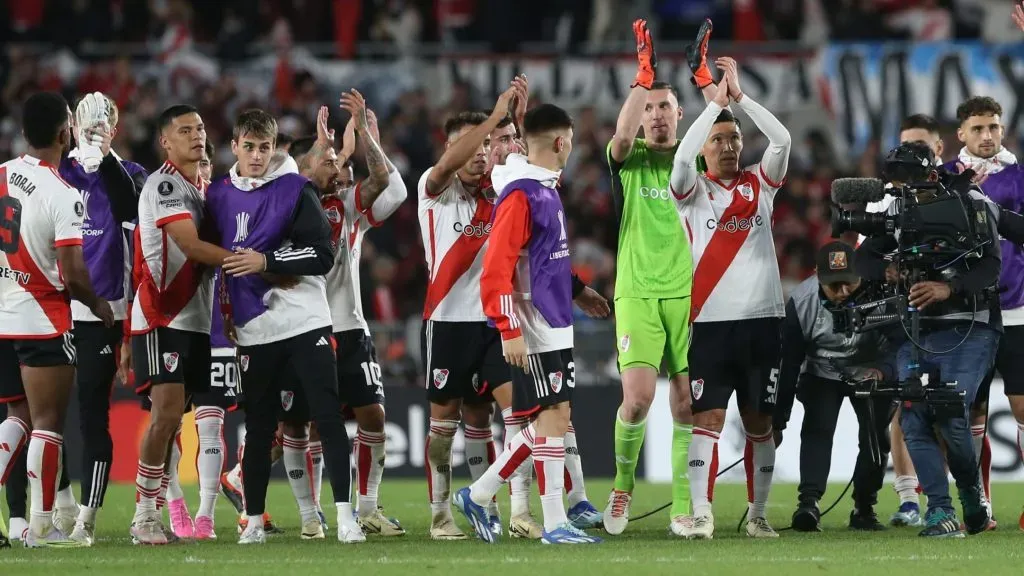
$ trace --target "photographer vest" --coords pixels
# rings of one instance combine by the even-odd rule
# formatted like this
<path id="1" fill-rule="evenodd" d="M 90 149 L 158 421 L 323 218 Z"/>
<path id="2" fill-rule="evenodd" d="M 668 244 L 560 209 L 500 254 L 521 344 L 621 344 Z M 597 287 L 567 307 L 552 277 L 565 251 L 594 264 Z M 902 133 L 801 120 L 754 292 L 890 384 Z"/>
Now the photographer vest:
<path id="1" fill-rule="evenodd" d="M 803 341 L 799 343 L 784 342 L 785 346 L 803 345 L 805 354 L 804 366 L 801 372 L 832 380 L 841 380 L 837 365 L 843 372 L 842 376 L 856 380 L 866 378 L 868 369 L 878 367 L 883 361 L 890 348 L 890 343 L 880 330 L 849 335 L 834 332 L 832 316 L 824 304 L 828 301 L 821 292 L 817 277 L 812 275 L 791 292 L 790 300 L 792 307 L 787 313 L 795 312 L 803 334 Z"/>

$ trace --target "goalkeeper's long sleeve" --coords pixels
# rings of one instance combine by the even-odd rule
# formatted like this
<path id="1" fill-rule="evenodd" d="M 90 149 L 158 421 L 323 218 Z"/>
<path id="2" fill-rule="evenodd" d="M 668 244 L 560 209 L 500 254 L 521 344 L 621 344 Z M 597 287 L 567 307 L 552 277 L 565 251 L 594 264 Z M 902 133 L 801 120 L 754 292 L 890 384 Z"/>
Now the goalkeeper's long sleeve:
<path id="1" fill-rule="evenodd" d="M 112 153 L 105 156 L 98 169 L 113 213 L 118 223 L 130 222 L 138 218 L 138 201 L 140 189 L 136 189 L 136 182 L 119 161 Z"/>
<path id="2" fill-rule="evenodd" d="M 780 188 L 784 183 L 787 171 L 791 147 L 791 136 L 788 130 L 772 113 L 745 94 L 737 104 L 751 119 L 757 127 L 769 139 L 769 144 L 763 155 L 760 165 L 761 175 L 773 188 Z"/>
<path id="3" fill-rule="evenodd" d="M 714 102 L 709 102 L 704 110 L 695 120 L 686 132 L 679 144 L 675 153 L 670 180 L 670 188 L 677 199 L 684 199 L 695 186 L 698 177 L 697 164 L 697 156 L 710 134 L 715 123 L 723 108 Z"/>

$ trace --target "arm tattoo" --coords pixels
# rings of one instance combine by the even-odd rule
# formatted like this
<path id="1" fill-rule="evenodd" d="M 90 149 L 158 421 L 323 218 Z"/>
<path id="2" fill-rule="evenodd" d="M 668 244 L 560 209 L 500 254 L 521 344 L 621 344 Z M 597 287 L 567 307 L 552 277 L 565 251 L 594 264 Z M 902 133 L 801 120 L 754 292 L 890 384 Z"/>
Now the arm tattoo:
<path id="1" fill-rule="evenodd" d="M 365 124 L 365 109 L 360 118 L 362 142 L 369 175 L 365 185 L 360 188 L 362 196 L 360 199 L 363 206 L 370 206 L 385 189 L 388 185 L 391 166 L 380 145 L 371 135 Z"/>

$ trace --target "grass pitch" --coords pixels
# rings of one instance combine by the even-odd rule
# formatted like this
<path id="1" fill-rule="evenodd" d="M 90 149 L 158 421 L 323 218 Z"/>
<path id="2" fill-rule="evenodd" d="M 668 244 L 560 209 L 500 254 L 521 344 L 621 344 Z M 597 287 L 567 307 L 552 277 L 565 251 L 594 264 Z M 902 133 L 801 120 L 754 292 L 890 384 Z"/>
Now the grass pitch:
<path id="1" fill-rule="evenodd" d="M 155 547 L 131 546 L 127 532 L 134 508 L 134 485 L 112 485 L 98 519 L 97 544 L 91 549 L 28 550 L 18 547 L 0 551 L 0 576 L 85 574 L 148 576 L 244 575 L 443 574 L 598 576 L 605 574 L 666 574 L 679 570 L 694 574 L 869 574 L 923 574 L 1024 574 L 1024 535 L 1018 527 L 1024 487 L 1014 484 L 997 485 L 993 489 L 998 530 L 965 539 L 921 539 L 914 528 L 890 529 L 883 533 L 855 533 L 845 529 L 850 508 L 849 494 L 823 521 L 823 534 L 799 534 L 787 531 L 776 541 L 754 541 L 735 532 L 737 523 L 745 508 L 745 486 L 721 484 L 716 488 L 716 532 L 714 541 L 685 542 L 668 534 L 668 510 L 631 524 L 624 534 L 596 546 L 550 546 L 504 537 L 494 546 L 475 540 L 460 542 L 432 542 L 427 534 L 429 517 L 424 481 L 385 480 L 380 493 L 387 514 L 397 517 L 409 532 L 405 537 L 386 539 L 371 536 L 364 545 L 344 546 L 335 541 L 333 509 L 327 514 L 332 528 L 324 541 L 299 541 L 299 523 L 294 501 L 286 483 L 272 484 L 268 501 L 270 511 L 286 534 L 269 537 L 265 547 L 238 546 L 234 510 L 221 498 L 217 511 L 218 541 Z M 793 485 L 773 486 L 768 518 L 776 528 L 785 527 L 794 508 L 796 491 Z M 670 486 L 641 484 L 635 490 L 632 510 L 635 517 L 670 500 Z M 595 480 L 588 484 L 589 496 L 602 509 L 611 482 Z M 898 503 L 889 485 L 883 491 L 878 511 L 885 521 Z M 185 487 L 193 514 L 196 508 L 197 487 Z M 831 485 L 825 504 L 831 504 L 843 487 Z M 466 530 L 464 519 L 456 512 L 457 522 Z M 466 480 L 455 480 L 454 487 L 465 486 Z M 507 496 L 501 505 L 507 516 Z"/>

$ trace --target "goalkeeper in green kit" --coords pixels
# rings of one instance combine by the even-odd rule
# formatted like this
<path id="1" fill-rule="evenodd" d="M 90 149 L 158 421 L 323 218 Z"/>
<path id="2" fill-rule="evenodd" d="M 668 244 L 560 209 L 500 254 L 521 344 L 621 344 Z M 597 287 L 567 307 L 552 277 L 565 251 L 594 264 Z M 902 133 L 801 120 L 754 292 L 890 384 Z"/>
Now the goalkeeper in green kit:
<path id="1" fill-rule="evenodd" d="M 624 398 L 615 418 L 615 446 L 616 476 L 604 515 L 604 527 L 609 534 L 621 534 L 627 525 L 637 463 L 645 436 L 646 418 L 653 399 L 660 369 L 663 363 L 671 380 L 669 400 L 674 423 L 672 446 L 673 495 L 671 522 L 686 524 L 691 518 L 687 454 L 692 432 L 691 398 L 687 373 L 692 265 L 689 241 L 668 186 L 677 140 L 677 125 L 683 114 L 675 89 L 668 83 L 655 81 L 656 57 L 645 19 L 633 22 L 639 64 L 636 79 L 617 119 L 616 132 L 606 150 L 613 183 L 613 196 L 619 224 L 615 297 L 616 344 Z M 707 20 L 687 53 L 696 84 L 712 99 L 715 87 L 705 58 L 712 24 Z M 642 125 L 645 138 L 636 138 Z"/>

